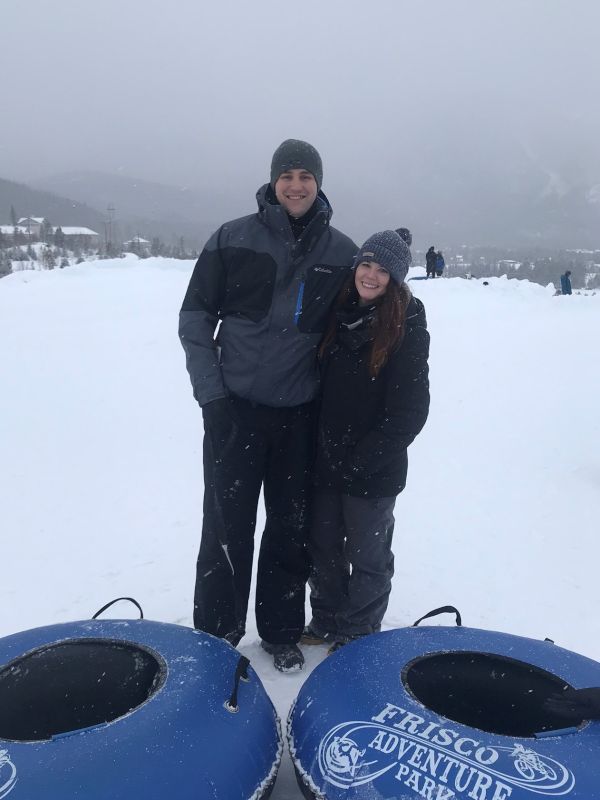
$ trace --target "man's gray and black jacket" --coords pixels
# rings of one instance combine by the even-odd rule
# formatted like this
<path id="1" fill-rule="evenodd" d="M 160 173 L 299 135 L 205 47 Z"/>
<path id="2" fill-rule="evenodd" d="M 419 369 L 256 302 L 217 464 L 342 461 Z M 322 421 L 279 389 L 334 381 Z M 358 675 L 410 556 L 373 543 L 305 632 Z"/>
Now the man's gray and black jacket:
<path id="1" fill-rule="evenodd" d="M 324 194 L 319 191 L 316 212 L 299 238 L 295 240 L 286 210 L 277 203 L 268 184 L 257 191 L 258 212 L 223 225 L 208 241 L 195 266 L 180 314 L 179 332 L 196 400 L 202 405 L 231 393 L 255 403 L 276 407 L 292 407 L 311 401 L 317 393 L 318 379 L 316 351 L 327 321 L 329 309 L 350 270 L 357 247 L 350 239 L 330 225 L 332 210 Z M 221 321 L 216 341 L 213 333 Z"/>

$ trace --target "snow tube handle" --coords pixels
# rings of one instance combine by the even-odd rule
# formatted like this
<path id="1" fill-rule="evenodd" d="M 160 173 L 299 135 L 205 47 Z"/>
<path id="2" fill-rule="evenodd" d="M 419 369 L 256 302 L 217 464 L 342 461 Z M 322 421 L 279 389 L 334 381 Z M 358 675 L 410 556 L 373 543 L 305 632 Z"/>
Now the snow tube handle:
<path id="1" fill-rule="evenodd" d="M 139 610 L 140 614 L 140 619 L 144 619 L 143 611 L 141 606 L 134 598 L 128 597 L 120 597 L 113 600 L 106 604 L 101 608 L 93 615 L 92 619 L 96 619 L 105 611 L 111 606 L 117 602 L 123 600 L 129 601 L 135 605 Z"/>
<path id="2" fill-rule="evenodd" d="M 224 707 L 231 713 L 235 713 L 239 710 L 238 699 L 238 692 L 240 680 L 247 682 L 249 681 L 248 672 L 247 672 L 250 662 L 248 658 L 244 656 L 240 656 L 236 668 L 234 676 L 234 686 L 230 698 L 224 703 Z"/>
<path id="3" fill-rule="evenodd" d="M 462 621 L 460 613 L 454 606 L 448 605 L 447 606 L 443 606 L 433 610 L 427 613 L 413 623 L 412 627 L 415 627 L 419 625 L 419 623 L 426 619 L 437 615 L 443 613 L 452 613 L 456 614 L 456 626 L 462 626 Z"/>

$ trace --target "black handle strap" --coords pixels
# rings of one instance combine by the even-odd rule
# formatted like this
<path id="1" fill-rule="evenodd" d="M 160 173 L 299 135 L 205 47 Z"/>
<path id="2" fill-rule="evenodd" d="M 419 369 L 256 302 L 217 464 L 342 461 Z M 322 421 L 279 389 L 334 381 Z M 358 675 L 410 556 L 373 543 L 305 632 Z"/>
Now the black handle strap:
<path id="1" fill-rule="evenodd" d="M 437 615 L 443 613 L 452 613 L 456 614 L 456 626 L 462 626 L 462 621 L 460 613 L 454 606 L 448 605 L 440 607 L 429 612 L 423 616 L 413 623 L 413 627 L 418 626 L 420 622 L 426 619 Z"/>
<path id="2" fill-rule="evenodd" d="M 134 598 L 128 597 L 120 597 L 113 600 L 106 604 L 101 608 L 93 615 L 92 619 L 96 619 L 105 611 L 114 604 L 122 600 L 130 601 L 132 603 L 139 609 L 140 615 L 140 619 L 144 619 L 143 611 L 141 606 Z"/>
<path id="3" fill-rule="evenodd" d="M 225 706 L 227 710 L 233 713 L 237 712 L 239 708 L 238 703 L 238 692 L 240 680 L 248 681 L 248 676 L 247 672 L 250 662 L 248 658 L 244 656 L 240 656 L 236 668 L 234 679 L 234 686 L 230 698 L 226 701 Z"/>

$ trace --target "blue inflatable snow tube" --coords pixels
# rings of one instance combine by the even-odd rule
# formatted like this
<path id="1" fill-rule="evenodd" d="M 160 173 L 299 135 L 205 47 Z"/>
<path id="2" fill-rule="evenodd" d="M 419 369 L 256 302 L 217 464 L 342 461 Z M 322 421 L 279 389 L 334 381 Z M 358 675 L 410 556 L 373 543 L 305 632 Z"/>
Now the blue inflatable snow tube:
<path id="1" fill-rule="evenodd" d="M 10 794 L 10 800 L 205 800 L 258 800 L 270 795 L 282 754 L 282 742 L 276 713 L 258 677 L 230 645 L 207 634 L 184 627 L 142 620 L 98 620 L 56 625 L 34 629 L 0 639 L 0 800 Z"/>
<path id="2" fill-rule="evenodd" d="M 414 800 L 419 797 L 434 800 L 539 800 L 556 796 L 569 800 L 598 800 L 600 796 L 600 722 L 583 720 L 575 727 L 565 729 L 561 719 L 544 710 L 543 701 L 566 686 L 581 688 L 600 685 L 600 664 L 550 643 L 486 630 L 432 626 L 399 629 L 369 636 L 341 648 L 317 667 L 302 687 L 288 720 L 289 747 L 302 795 L 313 800 Z"/>

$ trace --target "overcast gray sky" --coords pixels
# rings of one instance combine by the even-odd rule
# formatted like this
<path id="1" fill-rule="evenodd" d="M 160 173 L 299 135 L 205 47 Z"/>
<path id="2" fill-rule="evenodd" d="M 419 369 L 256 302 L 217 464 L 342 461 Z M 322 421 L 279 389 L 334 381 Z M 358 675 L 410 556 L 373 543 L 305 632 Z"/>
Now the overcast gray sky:
<path id="1" fill-rule="evenodd" d="M 246 196 L 267 178 L 271 153 L 284 137 L 306 138 L 320 150 L 324 161 L 324 189 L 333 202 L 338 195 L 377 196 L 385 213 L 387 195 L 425 192 L 429 180 L 468 192 L 505 171 L 505 180 L 516 189 L 531 163 L 549 174 L 548 180 L 600 182 L 600 44 L 600 2 L 596 0 L 281 0 L 159 0 L 30 0 L 26 3 L 3 3 L 0 13 L 0 59 L 2 118 L 0 129 L 0 177 L 24 182 L 59 172 L 90 168 L 182 185 L 218 186 L 241 196 L 231 215 L 251 209 Z"/>

